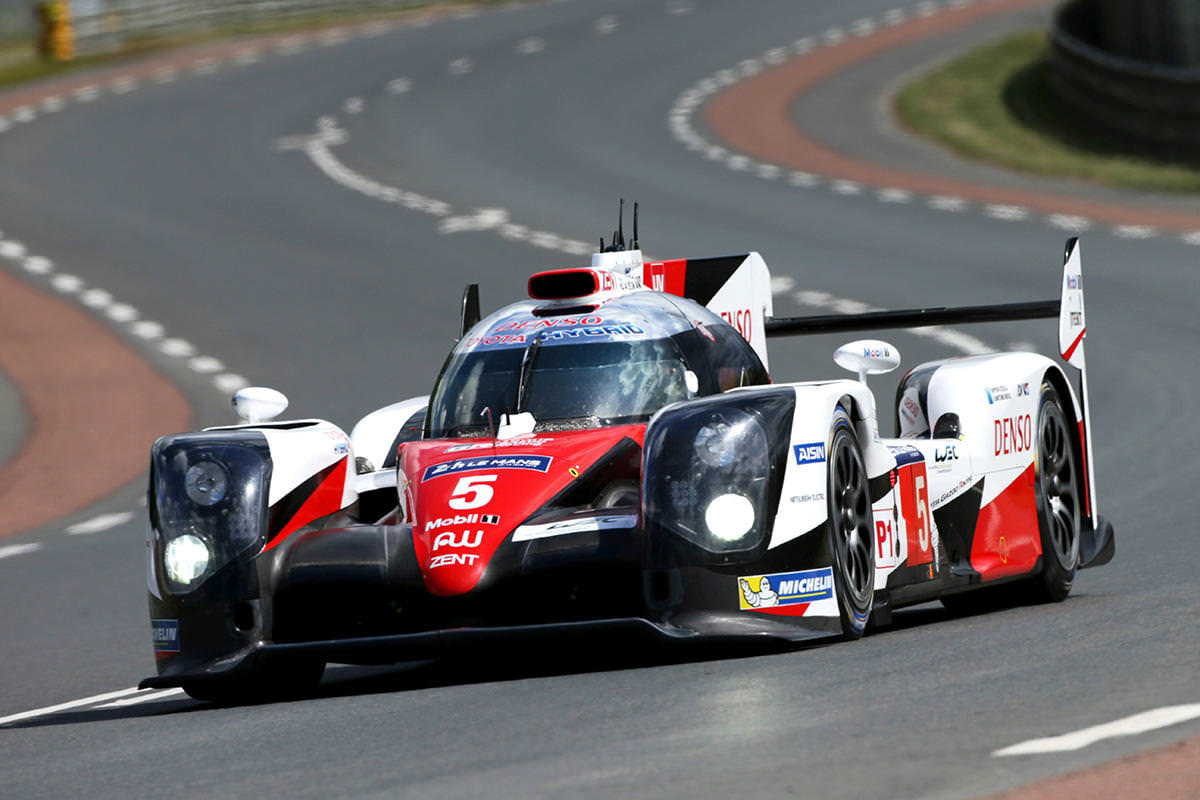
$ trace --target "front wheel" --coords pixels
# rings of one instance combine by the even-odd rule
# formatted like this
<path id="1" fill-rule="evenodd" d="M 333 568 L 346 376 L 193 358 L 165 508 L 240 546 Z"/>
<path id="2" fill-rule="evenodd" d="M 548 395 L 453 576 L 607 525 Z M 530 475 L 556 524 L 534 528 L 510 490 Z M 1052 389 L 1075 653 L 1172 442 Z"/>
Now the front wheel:
<path id="1" fill-rule="evenodd" d="M 833 418 L 831 442 L 827 456 L 828 478 L 827 500 L 829 511 L 828 532 L 835 589 L 841 611 L 840 619 L 843 638 L 856 639 L 863 635 L 872 607 L 875 575 L 874 549 L 872 540 L 873 520 L 868 477 L 859 445 L 848 414 L 839 406 Z"/>

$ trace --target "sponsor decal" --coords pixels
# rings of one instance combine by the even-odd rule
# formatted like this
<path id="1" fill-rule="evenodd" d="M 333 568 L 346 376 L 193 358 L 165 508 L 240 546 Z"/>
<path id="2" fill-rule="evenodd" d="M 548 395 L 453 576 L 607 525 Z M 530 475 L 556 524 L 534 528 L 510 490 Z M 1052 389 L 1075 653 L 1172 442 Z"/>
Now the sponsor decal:
<path id="1" fill-rule="evenodd" d="M 994 455 L 998 456 L 1025 452 L 1031 449 L 1033 445 L 1032 424 L 1031 415 L 1026 414 L 994 420 Z"/>
<path id="2" fill-rule="evenodd" d="M 751 341 L 753 322 L 751 310 L 747 308 L 720 312 L 720 316 L 744 338 L 747 342 Z"/>
<path id="3" fill-rule="evenodd" d="M 796 464 L 799 465 L 824 462 L 826 458 L 825 444 L 821 442 L 808 443 L 792 445 Z"/>
<path id="4" fill-rule="evenodd" d="M 1018 397 L 1026 396 L 1030 396 L 1031 394 L 1030 386 L 1028 382 L 1024 382 L 1017 385 L 1016 389 L 1016 393 Z"/>
<path id="5" fill-rule="evenodd" d="M 958 460 L 957 448 L 957 444 L 947 444 L 935 449 L 934 458 L 936 464 Z"/>
<path id="6" fill-rule="evenodd" d="M 472 513 L 440 518 L 426 523 L 424 529 L 427 532 L 443 527 L 482 524 L 498 525 L 500 519 L 499 515 Z"/>
<path id="7" fill-rule="evenodd" d="M 877 552 L 877 559 L 884 562 L 891 562 L 893 558 L 898 557 L 900 553 L 899 542 L 895 539 L 893 524 L 891 520 L 877 520 L 875 524 L 876 528 Z"/>
<path id="8" fill-rule="evenodd" d="M 505 335 L 492 335 L 469 337 L 464 341 L 464 346 L 469 347 L 486 346 L 507 345 L 526 344 L 526 337 L 522 334 L 507 334 Z"/>
<path id="9" fill-rule="evenodd" d="M 480 557 L 478 554 L 460 553 L 452 553 L 450 554 L 434 556 L 430 561 L 430 569 L 447 566 L 473 566 Z"/>
<path id="10" fill-rule="evenodd" d="M 988 399 L 989 404 L 1009 400 L 1013 397 L 1009 386 L 998 385 L 985 389 Z"/>
<path id="11" fill-rule="evenodd" d="M 1082 280 L 1081 275 L 1068 275 L 1066 279 L 1067 281 L 1067 288 L 1073 290 L 1078 290 L 1082 288 Z"/>
<path id="12" fill-rule="evenodd" d="M 603 317 L 592 315 L 577 317 L 566 316 L 562 317 L 538 318 L 511 321 L 502 323 L 491 331 L 495 334 L 510 331 L 540 330 L 546 328 L 580 326 L 594 326 L 603 324 L 605 321 Z"/>
<path id="13" fill-rule="evenodd" d="M 645 334 L 645 330 L 635 324 L 616 324 L 604 326 L 572 328 L 549 331 L 542 336 L 542 341 L 547 342 L 566 339 L 629 336 L 640 336 Z"/>
<path id="14" fill-rule="evenodd" d="M 864 346 L 863 351 L 863 356 L 867 358 L 890 358 L 891 356 L 890 349 L 886 347 L 868 347 Z"/>
<path id="15" fill-rule="evenodd" d="M 1082 325 L 1082 316 L 1080 312 L 1070 312 L 1069 320 L 1072 327 L 1078 327 Z"/>
<path id="16" fill-rule="evenodd" d="M 799 503 L 822 502 L 825 500 L 825 493 L 814 493 L 812 494 L 797 495 L 789 498 L 790 503 Z"/>
<path id="17" fill-rule="evenodd" d="M 349 451 L 349 447 L 348 443 L 344 442 L 339 442 L 334 445 L 333 451 L 335 455 L 346 455 Z"/>
<path id="18" fill-rule="evenodd" d="M 665 277 L 666 265 L 661 262 L 654 262 L 649 265 L 651 283 L 651 287 L 654 291 L 661 292 L 665 291 Z"/>
<path id="19" fill-rule="evenodd" d="M 572 466 L 568 468 L 568 473 L 574 478 L 579 478 L 580 472 L 578 466 Z"/>
<path id="20" fill-rule="evenodd" d="M 970 485 L 974 482 L 973 476 L 968 476 L 960 481 L 956 486 L 951 488 L 935 499 L 933 505 L 939 507 L 952 499 L 962 490 Z"/>
<path id="21" fill-rule="evenodd" d="M 180 653 L 179 626 L 178 620 L 168 619 L 151 619 L 154 648 L 155 653 Z"/>
<path id="22" fill-rule="evenodd" d="M 515 438 L 508 440 L 489 440 L 485 442 L 457 445 L 446 448 L 442 453 L 450 453 L 480 450 L 488 450 L 519 447 L 539 447 L 552 442 L 551 438 Z"/>
<path id="23" fill-rule="evenodd" d="M 512 537 L 512 542 L 528 541 L 568 534 L 632 528 L 637 525 L 637 514 L 571 519 L 537 525 L 523 525 L 517 528 Z"/>
<path id="24" fill-rule="evenodd" d="M 442 532 L 436 536 L 432 545 L 432 551 L 436 552 L 443 547 L 460 548 L 476 548 L 482 543 L 484 531 L 476 530 L 473 535 L 470 531 L 464 531 L 459 534 L 450 531 Z"/>
<path id="25" fill-rule="evenodd" d="M 441 476 L 471 471 L 486 470 L 522 469 L 546 473 L 549 469 L 554 457 L 532 454 L 501 455 L 461 459 L 429 466 L 425 470 L 422 477 L 422 482 Z"/>
<path id="26" fill-rule="evenodd" d="M 833 597 L 833 577 L 831 566 L 821 569 L 754 576 L 739 577 L 739 610 L 749 610 L 809 603 Z"/>

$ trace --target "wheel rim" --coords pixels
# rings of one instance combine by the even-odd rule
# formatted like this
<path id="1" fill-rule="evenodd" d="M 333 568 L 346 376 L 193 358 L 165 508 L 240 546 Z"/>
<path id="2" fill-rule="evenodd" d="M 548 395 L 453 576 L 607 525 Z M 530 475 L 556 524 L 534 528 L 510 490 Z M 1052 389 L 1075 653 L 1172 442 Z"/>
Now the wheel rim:
<path id="1" fill-rule="evenodd" d="M 1038 461 L 1042 494 L 1044 501 L 1050 543 L 1060 564 L 1067 570 L 1073 569 L 1078 559 L 1080 512 L 1076 488 L 1077 476 L 1071 453 L 1071 444 L 1064 418 L 1056 405 L 1046 405 L 1043 409 L 1039 430 L 1039 446 Z"/>
<path id="2" fill-rule="evenodd" d="M 851 594 L 863 603 L 873 587 L 871 524 L 872 519 L 865 471 L 853 448 L 844 437 L 839 437 L 834 455 L 834 491 L 835 505 L 833 539 L 839 555 L 838 561 L 844 584 Z"/>

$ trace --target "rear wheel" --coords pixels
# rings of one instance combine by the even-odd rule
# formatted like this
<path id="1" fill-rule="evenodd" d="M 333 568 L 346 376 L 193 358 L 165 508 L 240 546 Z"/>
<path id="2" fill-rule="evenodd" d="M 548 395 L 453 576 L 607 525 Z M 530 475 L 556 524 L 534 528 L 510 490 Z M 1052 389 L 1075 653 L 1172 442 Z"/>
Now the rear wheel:
<path id="1" fill-rule="evenodd" d="M 829 523 L 828 530 L 835 590 L 841 610 L 840 621 L 844 638 L 855 639 L 862 636 L 872 607 L 875 575 L 874 551 L 872 538 L 873 522 L 868 477 L 860 449 L 847 413 L 839 406 L 833 420 L 831 443 L 827 454 Z"/>
<path id="2" fill-rule="evenodd" d="M 1076 451 L 1059 397 L 1052 385 L 1042 384 L 1038 418 L 1036 464 L 1037 506 L 1043 565 L 1041 574 L 1030 581 L 1031 599 L 1055 602 L 1064 600 L 1071 590 L 1078 560 L 1082 522 L 1081 497 L 1081 475 Z"/>

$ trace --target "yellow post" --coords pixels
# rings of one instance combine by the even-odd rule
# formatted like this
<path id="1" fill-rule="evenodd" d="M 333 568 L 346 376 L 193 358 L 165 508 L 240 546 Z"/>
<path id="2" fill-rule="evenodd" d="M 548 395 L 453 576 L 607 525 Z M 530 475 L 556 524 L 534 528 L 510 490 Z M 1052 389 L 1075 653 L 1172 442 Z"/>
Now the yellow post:
<path id="1" fill-rule="evenodd" d="M 36 12 L 41 24 L 39 34 L 38 51 L 45 60 L 68 61 L 74 58 L 74 43 L 69 4 L 66 0 L 40 0 L 36 6 Z"/>

